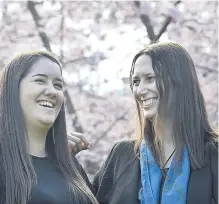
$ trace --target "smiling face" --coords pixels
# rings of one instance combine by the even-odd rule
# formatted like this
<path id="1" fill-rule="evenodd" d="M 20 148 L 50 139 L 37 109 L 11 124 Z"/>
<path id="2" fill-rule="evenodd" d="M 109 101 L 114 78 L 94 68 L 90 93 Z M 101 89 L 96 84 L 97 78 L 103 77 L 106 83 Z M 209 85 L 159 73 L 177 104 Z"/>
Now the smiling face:
<path id="1" fill-rule="evenodd" d="M 157 113 L 159 98 L 159 93 L 156 84 L 156 77 L 152 66 L 152 62 L 151 58 L 147 55 L 142 55 L 136 60 L 134 70 L 132 77 L 133 91 L 135 97 L 143 111 L 145 119 L 151 119 L 155 117 Z"/>
<path id="2" fill-rule="evenodd" d="M 20 98 L 20 102 L 27 127 L 28 125 L 40 128 L 50 128 L 59 114 L 62 104 L 64 100 L 63 87 L 63 82 L 62 78 L 61 69 L 58 64 L 45 57 L 41 57 L 33 64 L 28 72 L 25 77 L 21 80 L 19 90 Z"/>

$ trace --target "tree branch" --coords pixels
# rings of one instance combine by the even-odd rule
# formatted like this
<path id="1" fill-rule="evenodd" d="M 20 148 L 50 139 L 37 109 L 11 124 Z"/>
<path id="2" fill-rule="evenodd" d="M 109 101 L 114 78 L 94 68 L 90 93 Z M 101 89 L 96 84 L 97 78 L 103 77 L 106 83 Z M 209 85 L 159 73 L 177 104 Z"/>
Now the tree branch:
<path id="1" fill-rule="evenodd" d="M 44 47 L 48 50 L 51 51 L 50 43 L 48 37 L 44 31 L 43 30 L 42 24 L 41 26 L 39 22 L 40 21 L 40 17 L 37 12 L 35 6 L 35 2 L 31 1 L 28 1 L 27 4 L 27 6 L 30 12 L 31 13 L 35 23 L 37 30 L 37 31 L 42 42 Z"/>
<path id="2" fill-rule="evenodd" d="M 208 67 L 200 65 L 195 64 L 197 65 L 194 66 L 208 72 L 208 73 L 212 72 L 210 73 L 214 73 L 218 74 L 218 70 L 216 69 L 212 69 Z"/>
<path id="3" fill-rule="evenodd" d="M 88 58 L 84 56 L 80 56 L 78 57 L 74 59 L 73 59 L 63 62 L 63 66 L 65 66 L 69 64 L 78 62 L 84 60 L 88 60 Z"/>
<path id="4" fill-rule="evenodd" d="M 153 27 L 151 23 L 151 21 L 149 15 L 144 13 L 140 13 L 140 18 L 142 22 L 146 28 L 147 29 L 148 37 L 149 38 L 151 43 L 158 41 L 163 33 L 165 32 L 168 26 L 171 22 L 173 19 L 170 15 L 167 17 L 163 25 L 157 35 L 155 35 Z M 140 10 L 141 4 L 141 2 L 139 1 L 134 1 L 134 4 L 137 9 Z M 182 2 L 180 1 L 176 1 L 175 3 L 174 1 L 174 6 L 176 6 L 180 3 Z"/>
<path id="5" fill-rule="evenodd" d="M 162 35 L 166 30 L 169 24 L 170 24 L 173 19 L 170 15 L 166 18 L 166 19 L 164 23 L 159 32 L 154 39 L 154 42 L 158 41 Z M 174 7 L 176 7 L 180 2 L 181 4 L 181 1 L 177 1 L 175 2 L 174 3 Z"/>
<path id="6" fill-rule="evenodd" d="M 98 142 L 107 136 L 107 133 L 116 125 L 118 121 L 122 120 L 124 117 L 129 111 L 127 109 L 123 114 L 119 116 L 107 127 L 105 131 L 104 131 L 98 136 L 96 138 L 94 142 L 92 142 L 92 145 L 90 149 L 92 149 L 92 147 L 95 147 Z"/>
<path id="7" fill-rule="evenodd" d="M 140 13 L 139 15 L 142 22 L 146 28 L 148 35 L 149 38 L 151 42 L 154 40 L 155 36 L 153 26 L 152 26 L 150 18 L 148 14 L 144 14 Z M 141 2 L 139 1 L 134 1 L 134 4 L 137 9 L 140 10 Z"/>

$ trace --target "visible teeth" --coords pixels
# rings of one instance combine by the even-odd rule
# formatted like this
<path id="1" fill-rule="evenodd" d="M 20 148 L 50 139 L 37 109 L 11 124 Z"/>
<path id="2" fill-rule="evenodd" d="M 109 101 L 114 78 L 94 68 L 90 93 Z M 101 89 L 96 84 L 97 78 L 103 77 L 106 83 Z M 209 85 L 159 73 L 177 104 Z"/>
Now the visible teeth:
<path id="1" fill-rule="evenodd" d="M 44 106 L 48 107 L 53 108 L 53 104 L 49 102 L 45 101 L 42 101 L 38 103 L 42 106 Z"/>
<path id="2" fill-rule="evenodd" d="M 149 99 L 145 101 L 143 101 L 143 106 L 149 107 L 150 106 L 156 102 L 158 100 L 156 99 Z"/>

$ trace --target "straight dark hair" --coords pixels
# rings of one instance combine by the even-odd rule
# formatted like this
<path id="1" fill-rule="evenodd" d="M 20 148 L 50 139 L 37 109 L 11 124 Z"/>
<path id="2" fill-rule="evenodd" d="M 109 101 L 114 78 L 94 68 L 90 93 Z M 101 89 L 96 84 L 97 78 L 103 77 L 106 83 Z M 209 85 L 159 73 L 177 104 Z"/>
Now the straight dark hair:
<path id="1" fill-rule="evenodd" d="M 30 198 L 31 194 L 31 189 L 36 185 L 37 181 L 31 158 L 32 157 L 28 154 L 27 147 L 28 141 L 27 141 L 25 124 L 19 98 L 19 85 L 22 79 L 28 72 L 32 65 L 41 57 L 45 57 L 56 63 L 61 67 L 59 63 L 51 53 L 40 51 L 38 52 L 25 53 L 15 57 L 5 66 L 1 76 L 0 93 L 0 172 L 0 177 L 2 182 L 2 186 L 5 193 L 2 203 L 4 199 L 5 204 L 26 204 Z M 75 198 L 85 202 L 88 201 L 94 204 L 98 204 L 94 196 L 77 169 L 74 160 L 68 152 L 66 127 L 65 112 L 64 103 L 53 125 L 48 132 L 46 140 L 46 149 L 49 159 L 56 164 L 63 174 L 70 189 L 71 193 Z"/>
<path id="2" fill-rule="evenodd" d="M 179 161 L 183 153 L 185 145 L 188 149 L 191 166 L 194 169 L 201 169 L 205 164 L 204 156 L 205 152 L 204 150 L 206 142 L 210 142 L 217 143 L 218 135 L 212 128 L 208 120 L 204 99 L 201 91 L 193 61 L 188 52 L 181 46 L 179 44 L 170 42 L 166 43 L 161 43 L 157 42 L 148 46 L 136 54 L 133 60 L 129 78 L 131 90 L 133 91 L 133 87 L 132 76 L 134 71 L 135 63 L 140 56 L 145 55 L 149 56 L 152 61 L 152 66 L 156 76 L 156 83 L 159 94 L 158 114 L 153 122 L 148 119 L 144 119 L 141 109 L 136 99 L 137 114 L 138 118 L 137 139 L 135 145 L 135 150 L 137 151 L 143 138 L 145 138 L 156 158 L 159 159 L 160 153 L 156 145 L 156 127 L 161 126 L 165 123 L 165 118 L 170 122 L 172 127 L 173 138 L 176 150 L 176 161 Z"/>

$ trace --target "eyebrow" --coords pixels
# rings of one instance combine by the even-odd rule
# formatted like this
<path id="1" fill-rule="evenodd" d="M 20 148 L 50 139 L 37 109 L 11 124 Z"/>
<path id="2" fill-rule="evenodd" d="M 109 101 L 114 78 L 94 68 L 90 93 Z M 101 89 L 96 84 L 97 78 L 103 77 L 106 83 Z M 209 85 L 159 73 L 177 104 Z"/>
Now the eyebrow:
<path id="1" fill-rule="evenodd" d="M 49 77 L 45 74 L 36 74 L 31 77 L 34 77 L 36 76 L 47 77 L 45 78 Z M 55 79 L 61 82 L 62 82 L 64 81 L 60 78 L 57 78 Z"/>
<path id="2" fill-rule="evenodd" d="M 147 77 L 152 75 L 153 76 L 155 75 L 152 73 L 146 73 L 148 74 L 143 74 L 144 77 Z M 133 73 L 132 78 L 136 78 L 140 76 L 134 74 Z"/>

